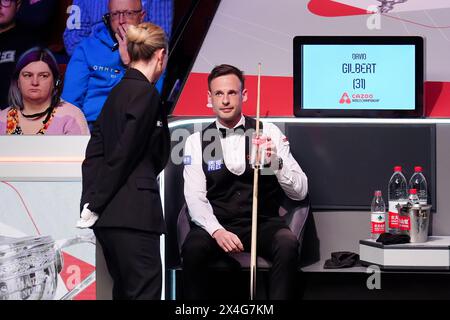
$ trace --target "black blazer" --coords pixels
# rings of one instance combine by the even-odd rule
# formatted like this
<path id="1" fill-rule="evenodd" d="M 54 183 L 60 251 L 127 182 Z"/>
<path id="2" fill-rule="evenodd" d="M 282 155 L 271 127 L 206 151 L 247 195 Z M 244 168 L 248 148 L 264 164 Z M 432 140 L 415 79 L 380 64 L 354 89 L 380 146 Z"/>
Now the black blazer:
<path id="1" fill-rule="evenodd" d="M 170 150 L 170 140 L 166 112 L 161 106 L 158 92 L 142 73 L 135 69 L 129 69 L 120 82 L 110 93 L 94 126 L 86 151 L 86 156 L 82 166 L 83 186 L 81 204 L 89 203 L 88 208 L 101 216 L 94 227 L 116 227 L 137 229 L 149 232 L 165 233 L 165 226 L 157 181 L 157 176 L 166 165 Z"/>

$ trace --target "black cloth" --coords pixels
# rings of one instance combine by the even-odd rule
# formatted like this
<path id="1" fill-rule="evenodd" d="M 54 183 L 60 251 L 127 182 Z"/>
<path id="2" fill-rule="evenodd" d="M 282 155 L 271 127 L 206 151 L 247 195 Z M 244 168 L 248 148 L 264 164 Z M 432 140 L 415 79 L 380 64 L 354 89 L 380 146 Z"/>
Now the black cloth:
<path id="1" fill-rule="evenodd" d="M 331 253 L 331 259 L 326 260 L 325 264 L 324 265 L 324 269 L 332 269 L 347 268 L 355 266 L 359 261 L 359 255 L 355 253 L 351 252 L 342 251 L 340 252 L 335 252 Z"/>
<path id="2" fill-rule="evenodd" d="M 187 236 L 182 248 L 183 266 L 183 278 L 184 298 L 189 300 L 210 299 L 211 295 L 211 290 L 221 290 L 213 286 L 214 280 L 209 278 L 208 267 L 209 263 L 216 261 L 220 259 L 232 270 L 240 270 L 240 266 L 238 262 L 229 256 L 205 230 L 197 226 L 193 226 Z M 275 234 L 271 234 L 272 225 L 265 223 L 261 223 L 258 227 L 258 234 L 257 238 L 258 248 L 258 255 L 272 262 L 272 267 L 270 271 L 268 297 L 271 300 L 287 300 L 291 299 L 295 296 L 296 284 L 296 278 L 298 258 L 298 248 L 299 244 L 297 239 L 289 229 L 280 229 Z M 251 231 L 247 230 L 246 232 L 236 234 L 241 240 L 244 247 L 244 251 L 249 252 L 251 247 Z"/>
<path id="3" fill-rule="evenodd" d="M 161 234 L 166 231 L 157 181 L 157 176 L 166 165 L 170 150 L 170 139 L 166 113 L 159 101 L 159 94 L 155 88 L 139 70 L 129 69 L 120 82 L 111 92 L 105 103 L 99 118 L 95 123 L 86 151 L 86 156 L 82 166 L 83 188 L 80 210 L 85 203 L 89 203 L 89 209 L 101 215 L 94 227 L 118 227 L 134 229 Z"/>
<path id="4" fill-rule="evenodd" d="M 39 42 L 17 26 L 0 34 L 0 106 L 0 110 L 6 109 L 8 106 L 8 94 L 11 81 L 15 66 L 19 58 L 24 52 L 33 47 L 39 45 Z"/>
<path id="5" fill-rule="evenodd" d="M 376 241 L 382 243 L 383 245 L 400 244 L 409 243 L 410 241 L 410 236 L 408 235 L 395 234 L 387 233 L 382 233 L 378 238 Z"/>
<path id="6" fill-rule="evenodd" d="M 160 300 L 162 287 L 162 270 L 160 252 L 160 235 L 136 230 L 120 228 L 95 228 L 94 231 L 97 238 L 102 247 L 108 270 L 112 277 L 114 282 L 113 287 L 113 300 Z"/>

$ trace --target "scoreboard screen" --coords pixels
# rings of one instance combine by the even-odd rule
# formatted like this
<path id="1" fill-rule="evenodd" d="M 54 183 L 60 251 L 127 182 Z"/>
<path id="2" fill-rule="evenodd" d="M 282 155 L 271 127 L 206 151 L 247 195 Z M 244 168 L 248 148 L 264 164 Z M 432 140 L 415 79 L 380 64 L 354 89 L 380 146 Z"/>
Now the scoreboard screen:
<path id="1" fill-rule="evenodd" d="M 423 40 L 419 37 L 295 37 L 294 42 L 294 113 L 298 116 L 323 116 L 396 117 L 402 116 L 409 117 L 422 117 L 423 103 Z"/>

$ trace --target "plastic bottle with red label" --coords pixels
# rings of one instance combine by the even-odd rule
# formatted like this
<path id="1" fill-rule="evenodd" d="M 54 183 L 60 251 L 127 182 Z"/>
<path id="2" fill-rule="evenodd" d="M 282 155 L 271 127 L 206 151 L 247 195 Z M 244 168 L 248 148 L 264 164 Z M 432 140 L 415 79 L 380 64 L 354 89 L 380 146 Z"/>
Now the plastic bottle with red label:
<path id="1" fill-rule="evenodd" d="M 371 225 L 371 239 L 378 239 L 379 235 L 385 232 L 386 212 L 385 203 L 382 197 L 381 191 L 375 191 L 371 206 L 371 219 L 370 217 Z"/>
<path id="2" fill-rule="evenodd" d="M 401 234 L 410 234 L 411 226 L 411 217 L 408 215 L 404 214 L 399 216 L 399 230 Z M 416 189 L 410 189 L 409 192 L 408 203 L 408 207 L 411 207 L 416 204 L 420 204 Z"/>
<path id="3" fill-rule="evenodd" d="M 394 172 L 390 179 L 388 186 L 388 214 L 386 224 L 386 232 L 393 234 L 400 234 L 399 225 L 399 213 L 397 207 L 398 204 L 402 205 L 406 204 L 408 200 L 407 185 L 407 181 L 405 177 L 402 172 L 402 168 L 403 167 L 399 166 L 394 167 Z"/>
<path id="4" fill-rule="evenodd" d="M 423 174 L 423 170 L 421 166 L 415 166 L 414 170 L 415 172 L 412 176 L 409 182 L 409 189 L 416 189 L 417 191 L 417 195 L 419 199 L 419 203 L 423 205 L 426 205 L 428 201 L 428 197 L 427 182 L 424 175 Z"/>

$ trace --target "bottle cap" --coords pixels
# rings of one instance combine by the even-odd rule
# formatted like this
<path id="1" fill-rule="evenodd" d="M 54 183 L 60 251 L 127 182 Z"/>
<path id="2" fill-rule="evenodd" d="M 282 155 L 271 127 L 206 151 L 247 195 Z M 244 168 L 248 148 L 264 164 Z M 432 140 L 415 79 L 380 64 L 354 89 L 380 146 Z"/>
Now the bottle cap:
<path id="1" fill-rule="evenodd" d="M 395 166 L 394 168 L 394 172 L 401 172 L 402 171 L 402 167 L 400 166 Z"/>
<path id="2" fill-rule="evenodd" d="M 409 192 L 409 194 L 417 194 L 417 189 L 410 189 Z"/>
<path id="3" fill-rule="evenodd" d="M 379 190 L 378 190 L 374 192 L 374 196 L 381 196 L 382 194 L 383 193 Z"/>
<path id="4" fill-rule="evenodd" d="M 422 167 L 420 166 L 415 166 L 414 169 L 415 172 L 422 172 Z"/>

